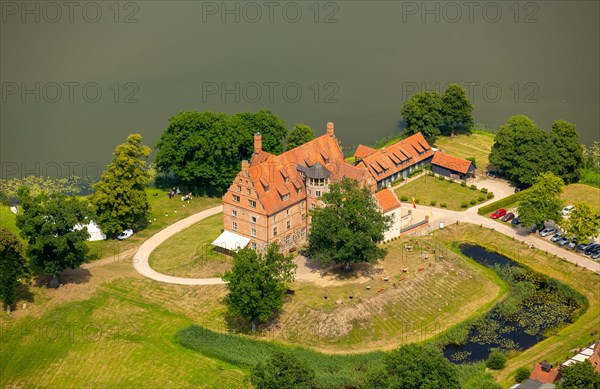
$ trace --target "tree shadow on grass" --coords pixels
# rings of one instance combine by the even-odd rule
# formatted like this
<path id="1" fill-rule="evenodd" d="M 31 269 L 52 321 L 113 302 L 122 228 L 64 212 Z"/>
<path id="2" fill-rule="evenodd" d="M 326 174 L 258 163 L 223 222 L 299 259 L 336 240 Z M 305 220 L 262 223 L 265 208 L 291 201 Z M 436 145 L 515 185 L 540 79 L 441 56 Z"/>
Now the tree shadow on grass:
<path id="1" fill-rule="evenodd" d="M 75 269 L 68 269 L 64 271 L 60 274 L 59 280 L 60 284 L 81 284 L 88 283 L 91 277 L 91 273 L 87 269 L 81 268 Z M 44 274 L 40 274 L 35 277 L 35 286 L 39 287 L 44 286 L 49 286 L 53 278 L 53 275 Z"/>
<path id="2" fill-rule="evenodd" d="M 379 276 L 384 272 L 384 269 L 372 263 L 355 263 L 350 265 L 350 269 L 346 270 L 343 264 L 335 264 L 323 269 L 321 273 L 324 276 L 331 276 L 338 280 L 352 280 L 363 277 L 372 278 Z"/>

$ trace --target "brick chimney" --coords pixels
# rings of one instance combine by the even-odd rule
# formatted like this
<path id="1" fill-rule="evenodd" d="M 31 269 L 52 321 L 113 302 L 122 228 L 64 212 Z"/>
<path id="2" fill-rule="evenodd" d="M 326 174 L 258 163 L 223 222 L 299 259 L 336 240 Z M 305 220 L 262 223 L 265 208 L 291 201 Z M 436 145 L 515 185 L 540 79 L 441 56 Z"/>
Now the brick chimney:
<path id="1" fill-rule="evenodd" d="M 261 132 L 258 132 L 254 134 L 254 152 L 256 153 L 260 153 L 262 150 L 262 135 L 259 133 Z"/>
<path id="2" fill-rule="evenodd" d="M 381 150 L 382 154 L 386 154 L 386 149 L 384 146 Z"/>
<path id="3" fill-rule="evenodd" d="M 328 122 L 327 125 L 327 133 L 328 135 L 333 137 L 334 135 L 334 123 L 332 122 Z"/>

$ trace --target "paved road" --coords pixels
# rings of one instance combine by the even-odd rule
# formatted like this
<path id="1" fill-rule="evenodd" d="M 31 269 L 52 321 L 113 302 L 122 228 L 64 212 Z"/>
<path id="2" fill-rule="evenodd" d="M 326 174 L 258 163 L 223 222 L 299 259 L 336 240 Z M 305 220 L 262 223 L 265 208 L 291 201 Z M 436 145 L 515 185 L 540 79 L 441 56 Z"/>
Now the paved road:
<path id="1" fill-rule="evenodd" d="M 223 207 L 220 205 L 215 207 L 202 211 L 179 221 L 158 232 L 143 243 L 133 258 L 134 268 L 141 274 L 154 280 L 172 284 L 189 285 L 213 285 L 224 284 L 227 283 L 220 278 L 195 279 L 170 276 L 157 272 L 150 267 L 148 260 L 152 251 L 169 238 L 179 232 L 206 218 L 222 212 Z"/>

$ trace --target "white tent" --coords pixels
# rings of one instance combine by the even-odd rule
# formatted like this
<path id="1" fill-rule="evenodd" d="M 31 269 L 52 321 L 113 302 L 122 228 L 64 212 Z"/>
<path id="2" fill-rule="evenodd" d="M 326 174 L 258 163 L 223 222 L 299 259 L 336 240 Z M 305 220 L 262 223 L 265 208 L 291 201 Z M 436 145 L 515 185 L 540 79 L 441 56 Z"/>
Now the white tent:
<path id="1" fill-rule="evenodd" d="M 232 232 L 230 231 L 224 231 L 219 237 L 212 242 L 213 245 L 226 249 L 230 251 L 236 251 L 247 246 L 250 241 L 250 239 Z"/>
<path id="2" fill-rule="evenodd" d="M 87 229 L 91 237 L 87 240 L 89 241 L 93 241 L 106 240 L 106 236 L 102 231 L 95 223 L 94 221 L 90 221 L 85 227 L 87 227 Z M 80 224 L 79 224 L 74 227 L 74 230 L 79 230 L 83 228 L 84 227 Z"/>

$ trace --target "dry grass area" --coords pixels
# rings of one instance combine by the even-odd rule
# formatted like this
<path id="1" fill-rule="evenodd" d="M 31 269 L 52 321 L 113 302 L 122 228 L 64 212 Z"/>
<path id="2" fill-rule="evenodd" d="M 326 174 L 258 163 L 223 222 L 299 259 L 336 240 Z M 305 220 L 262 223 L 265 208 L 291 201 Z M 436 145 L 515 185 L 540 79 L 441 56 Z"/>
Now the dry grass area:
<path id="1" fill-rule="evenodd" d="M 561 194 L 561 198 L 565 203 L 567 205 L 582 201 L 587 202 L 596 213 L 600 215 L 600 189 L 584 184 L 571 184 L 564 187 L 563 193 Z"/>

